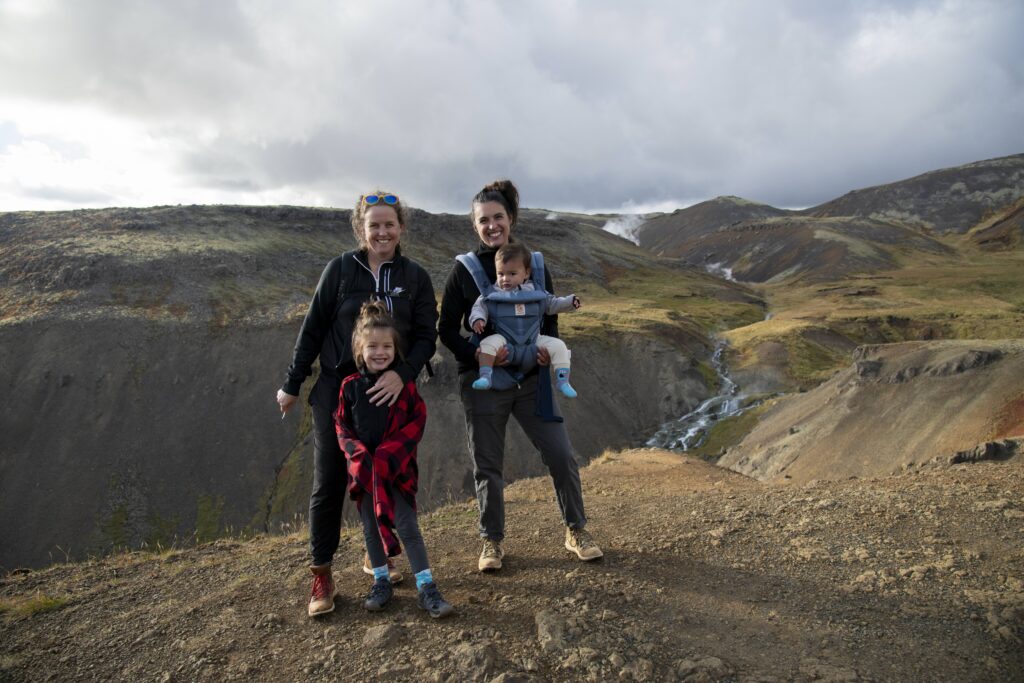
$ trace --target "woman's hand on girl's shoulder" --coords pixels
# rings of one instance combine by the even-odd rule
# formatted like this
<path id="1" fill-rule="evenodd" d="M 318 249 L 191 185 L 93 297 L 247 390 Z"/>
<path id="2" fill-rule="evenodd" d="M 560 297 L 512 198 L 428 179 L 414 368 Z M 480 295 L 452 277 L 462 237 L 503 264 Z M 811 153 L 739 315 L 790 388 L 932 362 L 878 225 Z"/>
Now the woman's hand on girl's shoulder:
<path id="1" fill-rule="evenodd" d="M 377 380 L 374 385 L 367 390 L 367 395 L 373 405 L 379 406 L 383 405 L 392 406 L 397 400 L 404 386 L 404 382 L 395 370 L 388 370 L 381 375 Z"/>

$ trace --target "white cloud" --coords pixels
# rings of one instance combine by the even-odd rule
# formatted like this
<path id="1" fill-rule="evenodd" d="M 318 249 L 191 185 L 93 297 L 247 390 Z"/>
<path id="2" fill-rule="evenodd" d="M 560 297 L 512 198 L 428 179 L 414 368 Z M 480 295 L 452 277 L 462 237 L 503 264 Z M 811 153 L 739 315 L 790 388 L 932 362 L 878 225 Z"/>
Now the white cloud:
<path id="1" fill-rule="evenodd" d="M 74 205 L 234 202 L 322 203 L 345 206 L 366 187 L 386 186 L 426 209 L 462 212 L 475 189 L 495 177 L 511 177 L 520 185 L 525 205 L 561 210 L 671 209 L 725 193 L 782 206 L 811 205 L 860 186 L 887 182 L 942 166 L 1024 151 L 1024 48 L 1017 34 L 1024 23 L 1024 5 L 1014 0 L 822 3 L 559 2 L 345 2 L 302 0 L 287 7 L 265 0 L 207 3 L 130 2 L 126 0 L 34 3 L 0 0 L 0 209 L 63 208 Z"/>

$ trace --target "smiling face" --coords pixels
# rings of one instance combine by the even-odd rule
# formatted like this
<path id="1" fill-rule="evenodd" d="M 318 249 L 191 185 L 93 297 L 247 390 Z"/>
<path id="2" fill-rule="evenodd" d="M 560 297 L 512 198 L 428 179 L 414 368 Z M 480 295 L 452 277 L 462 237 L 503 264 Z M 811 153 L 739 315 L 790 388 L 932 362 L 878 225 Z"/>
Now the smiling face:
<path id="1" fill-rule="evenodd" d="M 513 290 L 524 283 L 530 276 L 530 269 L 523 263 L 521 259 L 514 258 L 504 262 L 496 261 L 496 283 L 499 289 L 506 290 Z"/>
<path id="2" fill-rule="evenodd" d="M 359 353 L 367 370 L 374 373 L 381 373 L 388 369 L 394 361 L 396 352 L 394 333 L 391 328 L 376 328 L 365 331 L 360 347 Z"/>
<path id="3" fill-rule="evenodd" d="M 388 261 L 393 258 L 405 227 L 400 223 L 398 213 L 393 207 L 385 205 L 375 205 L 367 209 L 364 215 L 362 240 L 372 259 L 378 262 Z"/>
<path id="4" fill-rule="evenodd" d="M 502 203 L 494 201 L 473 204 L 473 215 L 474 229 L 482 243 L 493 248 L 501 247 L 508 242 L 512 226 L 509 215 Z"/>

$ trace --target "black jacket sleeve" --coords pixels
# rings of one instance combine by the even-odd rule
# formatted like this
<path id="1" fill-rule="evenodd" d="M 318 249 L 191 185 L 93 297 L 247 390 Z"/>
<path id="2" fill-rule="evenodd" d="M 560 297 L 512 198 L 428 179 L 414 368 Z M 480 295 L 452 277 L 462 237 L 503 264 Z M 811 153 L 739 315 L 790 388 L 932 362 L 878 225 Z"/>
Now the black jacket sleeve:
<path id="1" fill-rule="evenodd" d="M 294 396 L 299 395 L 301 384 L 312 372 L 312 365 L 320 353 L 325 336 L 330 332 L 337 299 L 337 291 L 341 270 L 341 256 L 328 263 L 322 274 L 311 301 L 295 344 L 292 362 L 288 369 L 285 383 L 281 386 L 284 392 Z"/>
<path id="2" fill-rule="evenodd" d="M 542 321 L 540 333 L 547 336 L 557 338 L 559 337 L 558 330 L 558 318 L 557 314 L 551 315 L 544 314 Z M 554 295 L 554 289 L 549 269 L 544 268 L 545 282 L 545 288 L 548 293 Z"/>
<path id="3" fill-rule="evenodd" d="M 407 270 L 418 269 L 418 280 L 416 298 L 412 303 L 412 317 L 409 333 L 411 342 L 404 361 L 395 370 L 405 383 L 415 380 L 436 351 L 438 313 L 435 293 L 429 274 L 421 265 L 407 259 L 405 265 Z M 409 283 L 410 275 L 407 271 L 405 281 Z"/>
<path id="4" fill-rule="evenodd" d="M 465 367 L 476 367 L 476 346 L 460 334 L 472 305 L 480 291 L 474 284 L 470 287 L 465 286 L 467 281 L 471 282 L 472 278 L 462 264 L 456 261 L 447 279 L 442 298 L 438 329 L 440 339 L 443 345 L 451 351 L 459 364 Z M 473 295 L 472 300 L 467 303 L 466 290 L 471 288 Z"/>

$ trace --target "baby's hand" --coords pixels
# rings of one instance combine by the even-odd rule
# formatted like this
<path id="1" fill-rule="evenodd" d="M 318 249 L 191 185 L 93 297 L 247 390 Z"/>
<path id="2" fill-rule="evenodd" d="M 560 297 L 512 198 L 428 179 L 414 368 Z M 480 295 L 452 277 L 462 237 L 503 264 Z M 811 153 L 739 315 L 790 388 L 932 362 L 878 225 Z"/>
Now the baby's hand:
<path id="1" fill-rule="evenodd" d="M 578 309 L 582 307 L 582 303 L 578 296 L 574 295 L 572 304 L 574 309 Z"/>
<path id="2" fill-rule="evenodd" d="M 476 334 L 482 334 L 485 328 L 485 321 L 482 320 L 478 320 L 473 323 L 472 328 Z"/>

